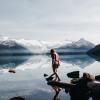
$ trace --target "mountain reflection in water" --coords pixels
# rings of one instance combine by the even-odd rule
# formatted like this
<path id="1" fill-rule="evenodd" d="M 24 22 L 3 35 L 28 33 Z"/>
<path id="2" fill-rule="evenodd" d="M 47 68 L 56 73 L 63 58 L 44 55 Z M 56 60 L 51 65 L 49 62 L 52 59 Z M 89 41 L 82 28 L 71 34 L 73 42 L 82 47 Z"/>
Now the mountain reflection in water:
<path id="1" fill-rule="evenodd" d="M 5 68 L 12 68 L 16 67 L 21 64 L 28 60 L 30 58 L 27 56 L 0 56 L 0 69 Z"/>
<path id="2" fill-rule="evenodd" d="M 47 62 L 47 64 L 50 60 L 50 56 L 48 55 L 34 55 L 32 56 L 0 56 L 0 68 L 6 68 L 10 67 L 13 68 L 19 66 L 19 65 L 27 62 L 28 61 L 30 63 L 34 63 L 35 64 L 40 62 L 43 63 L 44 58 Z M 72 64 L 74 66 L 78 66 L 82 68 L 83 68 L 95 62 L 95 58 L 94 60 L 93 58 L 88 56 L 89 55 L 60 55 L 60 58 L 62 62 Z"/>

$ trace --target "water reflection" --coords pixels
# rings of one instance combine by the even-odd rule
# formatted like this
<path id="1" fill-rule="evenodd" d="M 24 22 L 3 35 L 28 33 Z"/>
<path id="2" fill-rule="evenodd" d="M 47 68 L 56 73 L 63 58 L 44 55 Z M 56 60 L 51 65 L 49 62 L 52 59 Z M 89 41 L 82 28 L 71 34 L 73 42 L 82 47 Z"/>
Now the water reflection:
<path id="1" fill-rule="evenodd" d="M 27 100 L 51 100 L 53 99 L 70 100 L 68 95 L 64 94 L 66 93 L 64 92 L 57 87 L 55 88 L 52 87 L 52 88 L 54 92 L 52 92 L 50 87 L 48 87 L 44 79 L 43 74 L 46 73 L 50 75 L 52 71 L 51 68 L 51 60 L 50 56 L 44 55 L 36 55 L 32 56 L 21 56 L 5 57 L 1 57 L 0 60 L 0 65 L 2 69 L 3 67 L 1 66 L 5 65 L 7 67 L 5 68 L 11 67 L 13 66 L 8 66 L 8 67 L 4 64 L 14 63 L 15 65 L 12 67 L 16 67 L 17 72 L 15 73 L 17 74 L 3 73 L 3 71 L 0 71 L 0 100 L 6 100 L 17 96 L 21 96 Z M 60 70 L 58 70 L 58 75 L 60 72 L 60 75 L 59 75 L 62 81 L 63 81 L 64 78 L 62 77 L 65 77 L 65 81 L 67 82 L 67 75 L 66 77 L 67 71 L 69 71 L 71 68 L 73 71 L 75 67 L 77 70 L 77 66 L 81 67 L 87 67 L 91 68 L 91 63 L 92 65 L 95 61 L 94 59 L 89 57 L 85 55 L 75 55 L 67 56 L 61 55 L 61 62 L 62 62 L 66 65 L 64 66 L 61 63 Z M 70 68 L 66 67 L 65 66 L 67 66 L 67 64 L 78 65 L 74 67 L 72 65 Z M 97 72 L 98 68 L 97 67 L 97 70 L 92 70 L 96 72 Z M 94 64 L 93 68 L 95 66 Z M 22 70 L 22 69 L 26 69 L 24 70 Z M 98 66 L 100 65 L 99 63 Z M 25 70 L 27 69 L 29 70 Z M 100 73 L 99 71 L 98 73 Z M 87 72 L 87 69 L 86 70 Z"/>
<path id="2" fill-rule="evenodd" d="M 99 56 L 92 54 L 88 54 L 89 56 L 95 59 L 95 60 L 100 62 L 100 56 Z"/>
<path id="3" fill-rule="evenodd" d="M 13 68 L 21 64 L 22 64 L 30 58 L 27 56 L 0 56 L 0 68 L 10 68 L 8 67 Z"/>
<path id="4" fill-rule="evenodd" d="M 59 94 L 61 90 L 61 88 L 60 87 L 51 85 L 51 86 L 54 91 L 54 95 L 53 100 L 60 100 Z M 54 73 L 58 75 L 53 75 L 51 74 L 47 79 L 46 77 L 47 85 L 49 81 L 55 81 L 59 82 L 60 78 L 58 74 L 56 73 Z M 49 76 L 45 74 L 44 77 Z"/>
<path id="5" fill-rule="evenodd" d="M 87 55 L 64 55 L 66 56 L 63 55 L 59 56 L 61 57 L 61 60 L 67 63 L 69 63 L 73 65 L 78 66 L 82 68 L 83 68 L 90 65 L 91 64 L 95 62 L 95 60 Z"/>
<path id="6" fill-rule="evenodd" d="M 5 68 L 12 67 L 13 68 L 19 66 L 19 65 L 27 62 L 27 60 L 30 64 L 34 63 L 35 65 L 41 63 L 41 65 L 45 63 L 51 62 L 50 61 L 50 56 L 48 55 L 35 55 L 31 56 L 0 56 L 0 68 Z M 94 59 L 92 58 L 87 55 L 60 55 L 60 58 L 62 62 L 72 64 L 74 66 L 78 66 L 82 68 L 83 68 L 90 65 L 91 64 L 95 62 L 95 59 L 99 59 L 97 58 Z"/>

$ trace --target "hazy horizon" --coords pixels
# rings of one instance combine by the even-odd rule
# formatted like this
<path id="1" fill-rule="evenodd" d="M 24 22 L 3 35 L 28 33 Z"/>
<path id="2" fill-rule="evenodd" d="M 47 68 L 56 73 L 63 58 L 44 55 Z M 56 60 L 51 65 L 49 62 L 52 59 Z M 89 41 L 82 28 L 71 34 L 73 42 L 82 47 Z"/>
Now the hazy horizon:
<path id="1" fill-rule="evenodd" d="M 5 36 L 12 38 L 21 38 L 37 40 L 54 41 L 67 40 L 65 39 L 76 41 L 80 39 L 81 38 L 83 38 L 96 44 L 100 43 L 99 41 L 100 33 L 100 1 L 98 0 L 69 0 L 24 0 L 0 0 L 0 35 Z"/>

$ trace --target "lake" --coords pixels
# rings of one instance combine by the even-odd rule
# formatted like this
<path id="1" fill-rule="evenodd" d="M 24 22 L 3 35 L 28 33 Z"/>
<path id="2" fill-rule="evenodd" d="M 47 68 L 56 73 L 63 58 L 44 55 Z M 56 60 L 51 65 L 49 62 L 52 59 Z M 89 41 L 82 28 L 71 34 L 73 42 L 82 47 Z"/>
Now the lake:
<path id="1" fill-rule="evenodd" d="M 32 56 L 1 56 L 0 59 L 0 100 L 8 100 L 15 97 L 20 96 L 24 98 L 26 99 L 24 100 L 54 100 L 55 93 L 54 89 L 50 86 L 48 86 L 46 81 L 43 75 L 44 75 L 44 73 L 51 75 L 52 74 L 51 59 L 49 55 L 34 55 Z M 91 74 L 95 75 L 99 75 L 100 73 L 100 63 L 93 58 L 90 57 L 86 55 L 60 55 L 61 61 L 61 62 L 60 66 L 58 70 L 58 74 L 62 82 L 69 82 L 70 80 L 67 76 L 66 74 L 73 71 L 80 71 L 80 75 L 81 77 L 83 72 L 88 72 Z M 59 96 L 60 100 L 70 100 L 70 97 L 68 93 L 67 95 L 63 89 L 59 92 Z M 15 68 L 16 72 L 14 75 L 14 73 L 10 73 L 7 71 L 11 68 Z"/>

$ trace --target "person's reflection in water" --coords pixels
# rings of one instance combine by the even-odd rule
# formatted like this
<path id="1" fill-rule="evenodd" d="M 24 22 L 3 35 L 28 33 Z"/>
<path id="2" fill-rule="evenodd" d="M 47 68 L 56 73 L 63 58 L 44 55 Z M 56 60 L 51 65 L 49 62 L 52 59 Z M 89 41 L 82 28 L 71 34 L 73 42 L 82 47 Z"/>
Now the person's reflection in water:
<path id="1" fill-rule="evenodd" d="M 53 98 L 53 100 L 60 100 L 59 95 L 59 94 L 61 90 L 61 88 L 56 86 L 52 86 L 51 84 L 52 89 L 54 90 L 55 94 Z M 48 82 L 53 81 L 57 81 L 58 83 L 60 79 L 57 73 L 56 74 L 55 76 L 51 75 L 47 78 L 46 79 L 48 85 Z M 49 76 L 45 74 L 44 77 Z"/>
<path id="2" fill-rule="evenodd" d="M 53 90 L 54 88 L 55 94 L 53 100 L 60 100 L 60 98 L 58 96 L 61 90 L 59 87 L 53 87 L 52 85 Z"/>
<path id="3" fill-rule="evenodd" d="M 60 87 L 55 86 L 51 86 L 55 93 L 54 98 L 53 96 L 53 100 L 60 100 L 59 96 L 58 96 L 61 90 Z M 57 73 L 56 73 L 55 77 L 53 77 L 52 81 L 58 81 L 58 83 L 60 79 Z M 52 77 L 52 76 L 53 75 L 49 76 Z"/>

